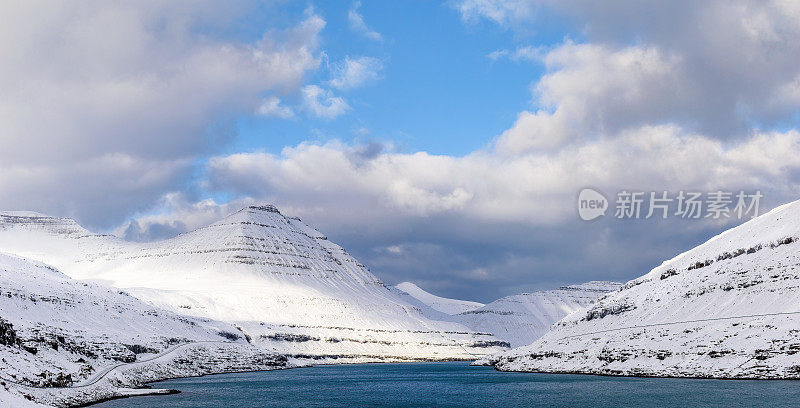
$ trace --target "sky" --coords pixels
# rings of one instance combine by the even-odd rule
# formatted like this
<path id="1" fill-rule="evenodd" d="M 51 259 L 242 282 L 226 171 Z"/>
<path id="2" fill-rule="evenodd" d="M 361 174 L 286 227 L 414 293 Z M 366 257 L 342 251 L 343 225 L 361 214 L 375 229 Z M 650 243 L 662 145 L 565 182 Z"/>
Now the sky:
<path id="1" fill-rule="evenodd" d="M 88 228 L 140 241 L 164 239 L 211 222 L 248 204 L 270 203 L 320 229 L 389 285 L 409 280 L 438 295 L 488 302 L 505 295 L 592 280 L 626 281 L 644 274 L 664 261 L 747 219 L 673 216 L 644 219 L 616 218 L 613 208 L 620 192 L 667 192 L 674 198 L 681 191 L 762 193 L 761 212 L 798 198 L 800 173 L 800 6 L 796 1 L 557 1 L 553 0 L 261 1 L 94 1 L 58 2 L 34 0 L 2 2 L 0 15 L 0 208 L 72 217 Z M 578 193 L 588 187 L 604 194 L 612 208 L 597 220 L 583 221 L 578 214 Z"/>

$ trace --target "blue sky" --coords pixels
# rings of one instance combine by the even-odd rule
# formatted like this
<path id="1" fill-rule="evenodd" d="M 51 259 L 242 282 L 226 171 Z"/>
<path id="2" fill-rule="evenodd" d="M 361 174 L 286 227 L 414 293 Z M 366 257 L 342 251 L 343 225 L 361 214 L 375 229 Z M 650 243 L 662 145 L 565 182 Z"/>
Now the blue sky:
<path id="1" fill-rule="evenodd" d="M 560 42 L 565 34 L 562 27 L 556 26 L 545 32 L 521 36 L 509 30 L 482 23 L 465 25 L 458 13 L 450 5 L 427 1 L 391 2 L 366 2 L 358 9 L 370 27 L 384 37 L 382 41 L 370 40 L 348 28 L 347 14 L 353 2 L 320 2 L 314 9 L 326 19 L 323 44 L 330 65 L 350 55 L 372 56 L 384 62 L 379 80 L 343 94 L 354 108 L 349 114 L 333 119 L 299 118 L 293 121 L 281 121 L 249 116 L 241 117 L 239 123 L 240 138 L 228 151 L 263 150 L 278 153 L 285 145 L 292 145 L 311 139 L 323 141 L 331 139 L 392 142 L 402 151 L 425 151 L 435 154 L 463 155 L 482 147 L 513 123 L 517 113 L 532 104 L 529 86 L 543 71 L 541 64 L 503 60 L 494 61 L 487 56 L 495 50 L 513 48 L 519 44 L 546 45 Z M 319 82 L 330 80 L 330 71 L 323 69 L 313 76 Z M 297 3 L 294 8 L 301 14 L 304 7 Z"/>
<path id="2" fill-rule="evenodd" d="M 579 220 L 576 207 L 577 193 L 590 186 L 613 198 L 618 191 L 763 191 L 762 211 L 797 198 L 800 186 L 800 7 L 795 2 L 743 0 L 641 1 L 464 0 L 383 2 L 242 0 L 228 3 L 189 0 L 125 2 L 85 0 L 68 5 L 29 2 L 0 4 L 0 36 L 18 39 L 0 46 L 0 192 L 0 208 L 74 217 L 88 227 L 138 240 L 162 239 L 209 223 L 247 204 L 270 203 L 320 229 L 391 284 L 407 280 L 440 295 L 489 301 L 504 295 L 597 279 L 628 280 L 743 220 Z"/>

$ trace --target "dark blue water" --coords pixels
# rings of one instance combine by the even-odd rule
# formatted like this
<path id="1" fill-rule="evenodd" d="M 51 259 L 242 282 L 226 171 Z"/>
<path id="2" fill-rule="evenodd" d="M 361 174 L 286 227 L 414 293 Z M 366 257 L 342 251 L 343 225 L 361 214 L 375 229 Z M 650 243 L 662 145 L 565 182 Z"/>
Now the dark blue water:
<path id="1" fill-rule="evenodd" d="M 488 367 L 470 367 L 467 362 L 440 363 L 375 364 L 324 366 L 267 372 L 219 375 L 166 381 L 155 383 L 153 387 L 179 389 L 180 395 L 141 397 L 110 401 L 96 406 L 105 408 L 116 407 L 171 407 L 480 407 L 775 407 L 800 407 L 800 381 L 764 381 L 626 378 L 574 375 L 515 373 L 500 373 Z"/>

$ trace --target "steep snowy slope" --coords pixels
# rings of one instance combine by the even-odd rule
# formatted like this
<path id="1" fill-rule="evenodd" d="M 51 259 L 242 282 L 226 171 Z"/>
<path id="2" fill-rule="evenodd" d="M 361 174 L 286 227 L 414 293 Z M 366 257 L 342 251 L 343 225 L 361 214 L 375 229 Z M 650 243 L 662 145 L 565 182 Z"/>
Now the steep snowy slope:
<path id="1" fill-rule="evenodd" d="M 476 331 L 491 333 L 495 336 L 510 343 L 513 348 L 530 344 L 548 331 L 553 324 L 569 314 L 592 304 L 601 296 L 618 289 L 622 284 L 614 282 L 593 281 L 581 284 L 561 287 L 555 290 L 539 291 L 531 293 L 525 293 L 504 297 L 488 304 L 483 307 L 456 315 L 454 320 Z"/>
<path id="2" fill-rule="evenodd" d="M 443 313 L 451 315 L 474 310 L 485 305 L 477 302 L 445 298 L 437 296 L 427 292 L 420 288 L 412 282 L 403 282 L 395 286 L 395 287 L 433 309 Z"/>
<path id="3" fill-rule="evenodd" d="M 457 322 L 477 332 L 490 334 L 514 347 L 530 344 L 549 330 L 550 326 L 568 314 L 592 304 L 601 296 L 618 289 L 623 284 L 615 282 L 593 281 L 581 284 L 566 286 L 553 290 L 525 293 L 504 297 L 481 307 L 472 307 L 478 302 L 472 302 L 442 298 L 426 292 L 409 282 L 396 285 L 394 290 L 408 302 L 418 307 L 423 315 L 431 319 Z M 456 311 L 463 302 L 470 304 L 469 310 L 457 313 L 447 313 L 442 310 Z M 431 305 L 439 305 L 438 310 Z"/>
<path id="4" fill-rule="evenodd" d="M 502 370 L 595 373 L 634 375 L 756 378 L 800 378 L 800 202 L 788 204 L 717 236 L 705 243 L 664 263 L 647 274 L 626 284 L 618 291 L 601 298 L 594 306 L 568 316 L 532 345 L 507 352 L 495 361 L 495 366 Z"/>
<path id="5" fill-rule="evenodd" d="M 241 354 L 253 353 L 255 348 L 247 344 L 240 332 L 229 324 L 198 318 L 186 317 L 152 307 L 121 291 L 71 279 L 49 266 L 10 255 L 0 254 L 0 380 L 3 386 L 0 390 L 0 401 L 14 401 L 25 395 L 48 404 L 64 401 L 85 402 L 117 395 L 120 387 L 97 382 L 102 391 L 89 387 L 61 390 L 39 387 L 68 387 L 85 382 L 91 377 L 97 377 L 110 367 L 145 360 L 154 355 L 176 347 L 192 348 L 196 344 L 218 344 L 241 349 Z M 209 353 L 207 359 L 197 358 L 197 363 L 205 363 L 213 373 L 230 370 L 230 364 L 212 364 L 220 356 Z M 272 358 L 278 366 L 286 363 L 261 351 L 265 358 Z M 185 371 L 167 372 L 161 378 L 168 377 Z M 255 369 L 261 366 L 245 364 L 244 369 Z M 209 372 L 200 370 L 189 371 L 197 374 Z M 245 360 L 232 358 L 236 364 Z"/>
<path id="6" fill-rule="evenodd" d="M 70 219 L 49 217 L 33 213 L 0 213 L 0 249 L 51 263 L 73 278 L 88 279 L 121 288 L 153 305 L 183 314 L 220 320 L 236 324 L 257 346 L 293 355 L 321 358 L 388 359 L 425 359 L 468 358 L 500 351 L 497 340 L 490 336 L 473 333 L 461 324 L 430 320 L 387 288 L 361 264 L 324 236 L 298 219 L 286 217 L 271 206 L 245 208 L 213 224 L 168 240 L 143 244 L 126 242 L 115 237 L 92 234 Z"/>

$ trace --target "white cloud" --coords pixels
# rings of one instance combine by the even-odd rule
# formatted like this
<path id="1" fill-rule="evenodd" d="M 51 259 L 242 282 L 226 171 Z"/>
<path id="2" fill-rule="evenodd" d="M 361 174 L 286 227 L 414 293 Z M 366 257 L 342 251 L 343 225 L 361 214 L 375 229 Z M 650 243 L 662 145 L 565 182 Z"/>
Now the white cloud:
<path id="1" fill-rule="evenodd" d="M 594 137 L 598 135 L 613 134 L 622 129 L 654 123 L 664 123 L 687 117 L 703 106 L 698 106 L 700 99 L 691 83 L 685 83 L 680 57 L 665 54 L 657 49 L 639 46 L 613 50 L 604 46 L 588 44 L 574 44 L 569 42 L 546 53 L 544 60 L 548 71 L 534 86 L 536 110 L 522 112 L 513 126 L 502 134 L 496 142 L 497 150 L 506 155 L 524 153 L 529 149 L 551 148 L 581 137 Z"/>
<path id="2" fill-rule="evenodd" d="M 486 19 L 503 27 L 522 31 L 535 29 L 539 22 L 536 11 L 544 8 L 577 26 L 587 43 L 577 45 L 567 42 L 545 56 L 550 73 L 539 85 L 545 103 L 586 96 L 584 115 L 595 132 L 613 130 L 617 126 L 674 122 L 717 138 L 725 139 L 745 137 L 756 122 L 762 128 L 796 120 L 800 71 L 800 8 L 796 2 L 780 0 L 738 0 L 721 2 L 709 0 L 667 2 L 652 0 L 631 2 L 618 0 L 599 2 L 588 0 L 561 2 L 549 0 L 461 0 L 456 5 L 465 20 Z M 600 81 L 597 93 L 587 84 L 588 78 Z M 500 50 L 495 56 L 511 56 L 513 52 Z M 630 82 L 625 82 L 625 75 L 635 75 Z"/>
<path id="3" fill-rule="evenodd" d="M 363 16 L 358 12 L 361 5 L 361 1 L 355 1 L 348 12 L 348 22 L 350 29 L 373 41 L 382 41 L 383 39 L 382 35 L 368 27 L 365 22 Z"/>
<path id="4" fill-rule="evenodd" d="M 328 119 L 332 119 L 342 115 L 348 111 L 350 107 L 345 100 L 341 97 L 334 96 L 331 91 L 320 87 L 316 85 L 306 85 L 302 90 L 303 101 L 306 108 L 315 116 Z"/>
<path id="5" fill-rule="evenodd" d="M 0 209 L 26 204 L 28 208 L 58 214 L 73 214 L 91 223 L 122 218 L 151 199 L 179 185 L 197 158 L 228 142 L 235 132 L 231 117 L 257 111 L 262 95 L 294 92 L 302 86 L 307 73 L 319 67 L 319 35 L 326 22 L 308 9 L 297 25 L 283 31 L 266 28 L 263 37 L 255 42 L 244 42 L 228 35 L 230 25 L 247 16 L 257 4 L 249 1 L 228 5 L 207 1 L 143 1 L 131 3 L 86 0 L 68 4 L 34 0 L 23 2 L 3 2 L 0 6 L 0 37 L 13 40 L 0 42 L 0 172 L 4 174 L 1 189 L 15 193 L 0 196 Z M 99 203 L 84 186 L 94 185 L 106 195 L 100 202 L 119 200 L 120 206 L 109 205 L 106 211 L 98 212 Z M 107 173 L 121 176 L 117 181 L 106 180 Z M 37 176 L 41 174 L 54 174 L 52 178 Z"/>
<path id="6" fill-rule="evenodd" d="M 538 3 L 546 1 L 524 0 L 461 0 L 456 3 L 457 10 L 461 13 L 462 19 L 471 22 L 484 18 L 502 25 L 510 25 L 520 21 L 524 21 L 533 18 Z"/>
<path id="7" fill-rule="evenodd" d="M 294 117 L 294 113 L 291 108 L 281 105 L 281 99 L 275 96 L 271 96 L 263 100 L 257 111 L 258 114 L 269 117 L 275 117 L 283 119 L 288 119 Z"/>
<path id="8" fill-rule="evenodd" d="M 570 119 L 564 109 L 556 109 L 555 113 L 544 110 L 534 112 L 524 111 L 520 113 L 512 127 L 504 131 L 495 141 L 495 148 L 501 155 L 510 156 L 527 153 L 534 150 L 545 151 L 562 145 L 569 140 L 577 137 L 579 130 L 571 126 Z"/>
<path id="9" fill-rule="evenodd" d="M 354 148 L 334 142 L 322 145 L 305 143 L 293 148 L 286 148 L 279 156 L 266 153 L 246 153 L 214 158 L 209 165 L 212 188 L 276 202 L 302 215 L 314 213 L 319 206 L 343 223 L 386 224 L 403 217 L 427 217 L 452 214 L 467 220 L 550 225 L 573 219 L 575 193 L 587 185 L 614 193 L 622 189 L 646 188 L 656 190 L 702 189 L 758 189 L 788 199 L 787 193 L 799 185 L 792 179 L 800 169 L 800 132 L 764 133 L 737 144 L 727 145 L 713 138 L 689 133 L 674 125 L 642 127 L 622 132 L 616 137 L 599 139 L 568 145 L 552 151 L 505 157 L 489 152 L 478 152 L 462 157 L 439 156 L 422 153 L 409 154 L 385 152 L 355 164 L 349 153 Z"/>
<path id="10" fill-rule="evenodd" d="M 386 247 L 385 250 L 390 253 L 398 255 L 403 253 L 404 249 L 402 245 L 392 245 Z"/>
<path id="11" fill-rule="evenodd" d="M 338 89 L 345 90 L 357 88 L 367 83 L 380 79 L 380 72 L 383 68 L 383 64 L 379 59 L 371 57 L 364 57 L 350 58 L 348 55 L 343 62 L 333 67 L 333 78 L 330 82 L 331 86 Z"/>
<path id="12" fill-rule="evenodd" d="M 538 47 L 526 46 L 524 47 L 519 47 L 514 50 L 503 49 L 494 51 L 486 56 L 493 61 L 495 61 L 506 58 L 516 62 L 522 61 L 539 62 L 544 60 L 546 53 L 546 49 L 543 47 Z"/>

